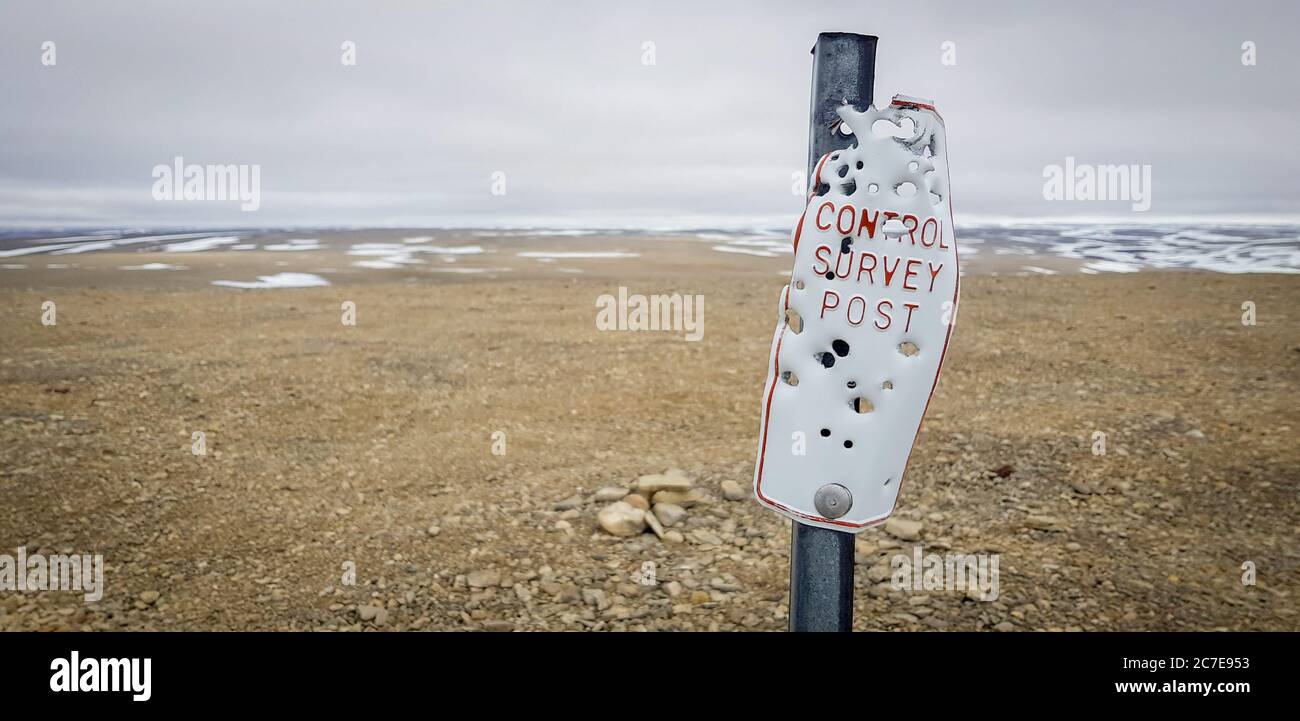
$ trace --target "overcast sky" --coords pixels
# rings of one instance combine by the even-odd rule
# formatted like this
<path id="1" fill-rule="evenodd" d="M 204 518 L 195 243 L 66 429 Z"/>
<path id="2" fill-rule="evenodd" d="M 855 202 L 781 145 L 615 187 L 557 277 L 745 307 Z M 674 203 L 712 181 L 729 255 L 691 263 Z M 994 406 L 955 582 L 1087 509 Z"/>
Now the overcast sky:
<path id="1" fill-rule="evenodd" d="M 789 188 L 806 154 L 811 46 L 819 30 L 878 34 L 876 103 L 898 92 L 935 99 L 948 127 L 954 200 L 958 223 L 990 217 L 1248 215 L 1300 216 L 1300 45 L 1300 2 L 1057 3 L 923 2 L 328 2 L 4 2 L 0 11 L 0 225 L 238 225 L 707 226 L 788 224 L 802 204 Z M 179 156 L 192 163 L 260 164 L 261 209 L 245 214 L 235 202 L 158 202 L 151 198 L 152 168 Z M 1043 168 L 1071 156 L 1080 163 L 1152 165 L 1152 210 L 1131 214 L 1130 203 L 1045 202 Z M 341 63 L 343 41 L 356 42 L 356 66 Z M 1257 66 L 1241 64 L 1245 41 L 1257 44 Z M 56 42 L 56 66 L 41 64 L 44 41 Z M 941 63 L 943 42 L 956 43 L 956 65 Z M 489 192 L 497 171 L 505 173 L 506 195 Z M 645 42 L 653 42 L 654 65 L 645 64 Z"/>

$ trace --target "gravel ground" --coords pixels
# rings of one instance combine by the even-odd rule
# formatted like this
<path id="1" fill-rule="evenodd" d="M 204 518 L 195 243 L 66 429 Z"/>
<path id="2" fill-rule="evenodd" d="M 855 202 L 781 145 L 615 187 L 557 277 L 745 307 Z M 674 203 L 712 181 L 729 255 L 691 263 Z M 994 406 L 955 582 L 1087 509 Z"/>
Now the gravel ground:
<path id="1" fill-rule="evenodd" d="M 0 553 L 100 553 L 106 566 L 104 598 L 88 605 L 79 593 L 0 591 L 0 629 L 193 629 L 780 630 L 786 625 L 789 523 L 749 499 L 759 403 L 780 279 L 773 272 L 668 274 L 641 265 L 624 276 L 469 280 L 433 278 L 295 290 L 73 284 L 54 292 L 0 286 Z M 1300 443 L 1300 285 L 1292 277 L 1161 272 L 1126 275 L 967 278 L 950 358 L 901 491 L 899 523 L 859 534 L 855 627 L 867 629 L 1101 630 L 1300 629 Z M 639 292 L 704 292 L 707 332 L 698 344 L 673 333 L 596 332 L 594 300 L 624 284 Z M 919 545 L 928 553 L 998 554 L 1000 575 L 996 601 L 959 591 L 894 591 L 890 559 Z M 596 521 L 601 508 L 658 501 L 670 525 L 623 537 L 608 533 Z M 654 475 L 668 471 L 691 492 L 654 498 Z M 51 297 L 58 302 L 57 326 L 40 325 L 40 304 Z M 357 325 L 340 323 L 341 302 L 356 302 Z M 1241 325 L 1244 301 L 1257 304 L 1258 325 Z M 203 432 L 206 454 L 193 454 L 194 432 Z M 1255 585 L 1242 584 L 1246 563 L 1255 564 Z M 1105 454 L 1095 454 L 1097 431 L 1105 433 Z"/>

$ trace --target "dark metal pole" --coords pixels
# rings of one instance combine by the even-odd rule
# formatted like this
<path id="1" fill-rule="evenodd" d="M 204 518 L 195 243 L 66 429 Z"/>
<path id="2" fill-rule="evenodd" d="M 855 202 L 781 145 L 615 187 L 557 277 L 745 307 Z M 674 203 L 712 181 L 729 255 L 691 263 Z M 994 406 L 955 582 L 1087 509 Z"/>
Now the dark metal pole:
<path id="1" fill-rule="evenodd" d="M 792 530 L 790 600 L 790 631 L 852 631 L 854 566 L 854 535 L 794 522 Z M 876 37 L 847 33 L 820 33 L 812 52 L 814 56 L 809 138 L 808 177 L 811 184 L 815 165 L 824 154 L 850 146 L 854 139 L 833 129 L 838 119 L 835 109 L 846 101 L 861 110 L 872 104 Z"/>
<path id="2" fill-rule="evenodd" d="M 809 131 L 809 150 L 807 170 L 810 183 L 815 165 L 822 155 L 851 145 L 855 138 L 833 131 L 831 127 L 839 118 L 836 109 L 846 101 L 861 111 L 872 103 L 873 95 L 876 37 L 849 33 L 820 33 L 812 52 L 814 57 Z"/>
<path id="3" fill-rule="evenodd" d="M 790 605 L 790 631 L 813 631 L 846 632 L 852 630 L 854 578 L 854 535 L 793 522 L 791 562 Z"/>

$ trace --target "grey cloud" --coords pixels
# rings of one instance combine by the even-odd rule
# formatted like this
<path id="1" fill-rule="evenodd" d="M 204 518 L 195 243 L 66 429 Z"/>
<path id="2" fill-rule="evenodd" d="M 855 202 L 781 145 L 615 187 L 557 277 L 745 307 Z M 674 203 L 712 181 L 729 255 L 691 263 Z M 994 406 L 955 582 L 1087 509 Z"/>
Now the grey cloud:
<path id="1" fill-rule="evenodd" d="M 1082 207 L 1042 201 L 1042 167 L 1071 156 L 1088 163 L 1150 163 L 1155 181 L 1153 214 L 1234 213 L 1295 214 L 1300 151 L 1293 139 L 1300 94 L 1299 52 L 1289 35 L 1300 15 L 1295 3 L 877 3 L 519 2 L 96 3 L 90 1 L 10 4 L 0 28 L 0 224 L 475 224 L 666 224 L 700 218 L 747 222 L 797 215 L 800 200 L 788 190 L 803 161 L 811 44 L 818 30 L 846 30 L 879 34 L 877 102 L 896 92 L 936 99 L 948 123 L 957 220 L 988 215 L 1036 216 L 1116 211 L 1127 204 Z M 246 215 L 233 203 L 158 203 L 150 200 L 151 168 L 178 155 L 197 163 L 256 163 L 262 165 L 263 209 Z M 358 66 L 342 67 L 340 43 L 357 42 Z M 1240 44 L 1257 42 L 1259 65 L 1242 67 Z M 40 44 L 57 42 L 58 66 L 40 65 Z M 489 194 L 492 172 L 506 172 L 509 194 Z M 940 64 L 940 44 L 956 42 L 957 66 Z M 656 65 L 642 66 L 642 42 L 655 42 Z"/>

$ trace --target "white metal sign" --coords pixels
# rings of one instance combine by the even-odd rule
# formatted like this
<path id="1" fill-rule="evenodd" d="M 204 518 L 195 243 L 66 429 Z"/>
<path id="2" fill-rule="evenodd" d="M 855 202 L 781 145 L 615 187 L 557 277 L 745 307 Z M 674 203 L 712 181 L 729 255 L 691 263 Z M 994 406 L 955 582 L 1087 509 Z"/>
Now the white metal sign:
<path id="1" fill-rule="evenodd" d="M 949 181 L 944 123 L 931 102 L 897 95 L 889 107 L 858 112 L 846 105 L 837 111 L 856 139 L 855 146 L 828 154 L 817 163 L 809 203 L 793 234 L 794 266 L 789 285 L 783 288 L 763 399 L 760 444 L 755 473 L 755 495 L 765 505 L 800 522 L 855 533 L 887 519 L 895 506 L 907 461 L 940 372 L 957 310 L 959 271 L 949 198 Z"/>

